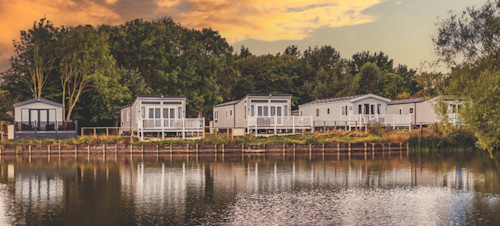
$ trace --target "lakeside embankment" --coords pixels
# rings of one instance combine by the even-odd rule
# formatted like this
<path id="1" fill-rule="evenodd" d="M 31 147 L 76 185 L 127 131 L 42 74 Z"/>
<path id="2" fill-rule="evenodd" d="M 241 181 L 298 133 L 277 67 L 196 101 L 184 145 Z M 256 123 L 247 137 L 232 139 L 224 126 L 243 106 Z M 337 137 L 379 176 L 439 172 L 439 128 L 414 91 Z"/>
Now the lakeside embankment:
<path id="1" fill-rule="evenodd" d="M 148 139 L 141 141 L 134 137 L 122 136 L 83 136 L 76 139 L 56 140 L 52 139 L 38 140 L 4 140 L 0 142 L 3 150 L 15 148 L 16 152 L 34 150 L 58 150 L 62 147 L 70 152 L 75 152 L 69 150 L 87 149 L 91 150 L 100 149 L 126 150 L 145 149 L 152 149 L 153 151 L 159 149 L 174 150 L 178 149 L 182 152 L 205 149 L 215 150 L 222 149 L 262 149 L 260 145 L 264 145 L 263 151 L 268 147 L 279 147 L 273 149 L 284 149 L 303 145 L 307 149 L 331 149 L 335 151 L 348 151 L 352 149 L 361 150 L 382 150 L 392 148 L 408 147 L 412 150 L 421 151 L 442 151 L 449 148 L 473 148 L 477 140 L 469 129 L 432 125 L 427 128 L 415 129 L 411 131 L 407 130 L 394 130 L 390 128 L 384 128 L 379 125 L 371 125 L 368 132 L 362 131 L 347 131 L 335 130 L 301 134 L 260 137 L 249 136 L 233 137 L 223 134 L 207 134 L 204 138 L 196 139 Z"/>

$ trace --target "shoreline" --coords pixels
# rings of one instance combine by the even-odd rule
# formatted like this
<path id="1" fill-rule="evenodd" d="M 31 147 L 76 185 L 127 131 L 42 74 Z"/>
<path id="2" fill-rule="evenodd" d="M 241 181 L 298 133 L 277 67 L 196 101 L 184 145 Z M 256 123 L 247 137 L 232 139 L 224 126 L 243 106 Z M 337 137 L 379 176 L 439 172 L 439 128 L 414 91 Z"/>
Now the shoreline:
<path id="1" fill-rule="evenodd" d="M 0 155 L 78 155 L 82 154 L 93 155 L 112 155 L 135 154 L 175 154 L 198 153 L 290 153 L 308 153 L 312 154 L 333 153 L 359 153 L 378 152 L 405 151 L 409 150 L 409 142 L 400 142 L 387 144 L 381 143 L 313 143 L 301 144 L 297 143 L 267 144 L 258 143 L 254 144 L 163 144 L 165 145 L 157 144 L 124 144 L 82 145 L 0 145 Z"/>

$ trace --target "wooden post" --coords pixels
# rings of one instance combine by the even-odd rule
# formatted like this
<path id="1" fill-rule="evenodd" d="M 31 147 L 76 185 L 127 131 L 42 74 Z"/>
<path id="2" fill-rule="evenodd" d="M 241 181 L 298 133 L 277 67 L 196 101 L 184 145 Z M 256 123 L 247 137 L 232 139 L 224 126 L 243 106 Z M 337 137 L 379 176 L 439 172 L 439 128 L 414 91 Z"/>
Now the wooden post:
<path id="1" fill-rule="evenodd" d="M 122 130 L 121 126 L 118 131 L 118 136 L 121 137 Z"/>
<path id="2" fill-rule="evenodd" d="M 345 124 L 344 131 L 347 131 L 347 121 L 345 121 Z"/>
<path id="3" fill-rule="evenodd" d="M 334 123 L 334 129 L 337 130 L 337 124 L 335 120 Z"/>
<path id="4" fill-rule="evenodd" d="M 351 143 L 348 143 L 348 151 L 350 154 L 351 150 Z"/>
<path id="5" fill-rule="evenodd" d="M 199 148 L 197 143 L 196 145 L 196 153 L 200 152 L 199 151 Z"/>
<path id="6" fill-rule="evenodd" d="M 173 152 L 173 148 L 171 143 L 170 145 L 170 154 L 174 153 Z"/>
<path id="7" fill-rule="evenodd" d="M 187 144 L 186 151 L 188 154 L 189 152 L 189 144 Z"/>
<path id="8" fill-rule="evenodd" d="M 110 136 L 109 135 L 109 128 L 107 126 L 106 131 L 106 137 Z"/>
<path id="9" fill-rule="evenodd" d="M 364 151 L 366 154 L 367 150 L 367 143 L 364 143 Z"/>
<path id="10" fill-rule="evenodd" d="M 217 153 L 217 144 L 215 144 L 214 147 L 214 152 Z"/>
<path id="11" fill-rule="evenodd" d="M 339 154 L 340 150 L 340 143 L 337 143 L 337 151 Z"/>
<path id="12" fill-rule="evenodd" d="M 230 136 L 229 128 L 225 129 L 227 130 L 226 133 L 227 133 L 227 137 L 231 137 Z"/>
<path id="13" fill-rule="evenodd" d="M 157 143 L 156 148 L 156 153 L 159 154 L 159 145 Z"/>
<path id="14" fill-rule="evenodd" d="M 32 153 L 32 148 L 30 144 L 28 148 L 29 148 L 29 154 L 31 157 Z"/>
<path id="15" fill-rule="evenodd" d="M 94 134 L 94 137 L 96 137 L 96 130 L 95 126 L 93 130 Z"/>
<path id="16" fill-rule="evenodd" d="M 323 143 L 322 146 L 322 151 L 324 155 L 325 149 L 325 143 Z"/>
<path id="17" fill-rule="evenodd" d="M 368 133 L 368 120 L 365 120 L 365 134 Z"/>
<path id="18" fill-rule="evenodd" d="M 203 127 L 202 138 L 205 138 L 205 127 Z"/>
<path id="19" fill-rule="evenodd" d="M 51 147 L 49 143 L 48 148 L 48 153 L 50 156 L 51 152 Z"/>
<path id="20" fill-rule="evenodd" d="M 90 145 L 87 146 L 88 155 L 90 155 Z"/>
<path id="21" fill-rule="evenodd" d="M 60 156 L 61 154 L 61 145 L 58 145 L 58 150 Z"/>
<path id="22" fill-rule="evenodd" d="M 402 146 L 403 146 L 401 141 L 400 144 L 400 151 L 402 151 Z"/>
<path id="23" fill-rule="evenodd" d="M 282 146 L 283 146 L 283 153 L 285 156 L 285 153 L 286 147 L 284 142 Z"/>
<path id="24" fill-rule="evenodd" d="M 324 131 L 326 131 L 326 121 L 324 121 L 323 130 Z"/>
<path id="25" fill-rule="evenodd" d="M 311 132 L 312 133 L 316 132 L 315 131 L 315 121 L 313 121 L 313 124 Z"/>
<path id="26" fill-rule="evenodd" d="M 376 144 L 372 143 L 372 152 L 376 151 L 375 150 L 375 145 Z"/>
<path id="27" fill-rule="evenodd" d="M 222 153 L 224 153 L 224 144 L 222 144 Z"/>
<path id="28" fill-rule="evenodd" d="M 313 144 L 309 143 L 309 151 L 311 154 L 312 150 L 312 145 Z"/>
<path id="29" fill-rule="evenodd" d="M 218 135 L 218 128 L 215 128 L 214 131 L 215 137 L 219 136 Z"/>
<path id="30" fill-rule="evenodd" d="M 144 145 L 141 145 L 141 153 L 144 154 Z"/>
<path id="31" fill-rule="evenodd" d="M 130 137 L 132 138 L 134 133 L 134 128 L 132 126 L 131 131 Z"/>
<path id="32" fill-rule="evenodd" d="M 78 149 L 78 145 L 75 145 L 75 155 L 77 155 Z"/>
<path id="33" fill-rule="evenodd" d="M 79 136 L 84 136 L 84 128 L 82 126 L 81 131 L 81 135 Z"/>
<path id="34" fill-rule="evenodd" d="M 105 159 L 106 153 L 106 145 L 103 145 L 103 156 Z"/>
<path id="35" fill-rule="evenodd" d="M 358 121 L 355 121 L 355 131 L 358 131 Z"/>

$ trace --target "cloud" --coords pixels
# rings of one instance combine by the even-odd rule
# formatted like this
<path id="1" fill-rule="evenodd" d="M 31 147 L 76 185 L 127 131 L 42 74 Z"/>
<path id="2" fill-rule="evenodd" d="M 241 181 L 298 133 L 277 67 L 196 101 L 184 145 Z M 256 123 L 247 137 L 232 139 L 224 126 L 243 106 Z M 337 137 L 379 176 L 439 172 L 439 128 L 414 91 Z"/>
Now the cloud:
<path id="1" fill-rule="evenodd" d="M 120 14 L 116 13 L 112 7 L 118 0 L 50 0 L 39 0 L 35 1 L 31 0 L 0 0 L 0 54 L 0 61 L 4 61 L 9 58 L 13 51 L 12 41 L 19 38 L 20 30 L 26 30 L 33 26 L 33 23 L 41 18 L 46 17 L 57 25 L 67 25 L 90 24 L 94 25 L 106 23 L 111 24 L 115 24 L 123 22 Z M 0 63 L 4 67 L 0 67 L 0 71 L 6 70 L 5 63 Z"/>
<path id="2" fill-rule="evenodd" d="M 250 38 L 265 41 L 288 40 L 300 40 L 308 36 L 313 30 L 323 27 L 328 27 L 332 28 L 355 25 L 373 22 L 376 18 L 362 13 L 365 10 L 385 0 L 312 0 L 308 1 L 296 0 L 279 1 L 261 0 L 248 1 L 244 0 L 159 0 L 156 14 L 168 14 L 185 26 L 198 29 L 206 27 L 211 27 L 219 32 L 231 42 L 239 41 Z"/>
<path id="3" fill-rule="evenodd" d="M 20 31 L 29 29 L 33 23 L 41 18 L 46 17 L 56 25 L 70 25 L 89 24 L 93 25 L 106 24 L 116 25 L 135 18 L 151 19 L 169 15 L 176 21 L 189 28 L 200 29 L 210 27 L 218 31 L 231 43 L 251 38 L 264 41 L 287 40 L 298 40 L 303 39 L 316 29 L 323 27 L 333 28 L 373 22 L 375 18 L 362 12 L 384 0 L 283 0 L 279 1 L 265 0 L 147 0 L 140 1 L 134 0 L 0 0 L 0 61 L 5 62 L 12 53 L 12 40 L 19 39 Z M 0 71 L 5 70 L 5 63 L 0 63 Z"/>

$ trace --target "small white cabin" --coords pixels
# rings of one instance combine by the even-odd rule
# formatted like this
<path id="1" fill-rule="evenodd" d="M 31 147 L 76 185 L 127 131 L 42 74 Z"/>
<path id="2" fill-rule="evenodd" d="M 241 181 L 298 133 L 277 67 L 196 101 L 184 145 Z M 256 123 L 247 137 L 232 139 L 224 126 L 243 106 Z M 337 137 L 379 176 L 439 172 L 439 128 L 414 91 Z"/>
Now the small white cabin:
<path id="1" fill-rule="evenodd" d="M 127 134 L 136 134 L 142 138 L 146 134 L 164 138 L 168 134 L 185 137 L 186 134 L 199 135 L 204 130 L 204 118 L 186 118 L 186 96 L 165 96 L 139 95 L 132 104 L 121 107 L 121 120 L 120 124 L 122 133 Z"/>
<path id="2" fill-rule="evenodd" d="M 295 129 L 311 129 L 312 122 L 310 117 L 291 116 L 291 104 L 292 94 L 249 94 L 241 99 L 219 104 L 213 107 L 213 124 L 216 129 L 232 129 L 236 128 L 243 129 L 248 133 L 253 129 L 257 135 L 259 130 L 264 131 L 271 130 L 275 133 L 280 132 L 286 132 L 288 129 L 295 133 Z"/>
<path id="3" fill-rule="evenodd" d="M 348 127 L 350 128 L 354 126 L 363 127 L 367 123 L 379 122 L 382 124 L 388 124 L 392 126 L 409 126 L 409 115 L 403 116 L 389 115 L 387 111 L 387 104 L 392 100 L 372 94 L 367 94 L 365 95 L 360 95 L 343 97 L 317 100 L 300 105 L 299 106 L 299 115 L 304 116 L 312 116 L 316 126 L 325 125 L 330 127 L 333 126 Z"/>
<path id="4" fill-rule="evenodd" d="M 420 98 L 397 100 L 391 101 L 388 105 L 388 110 L 389 114 L 409 114 L 413 125 L 427 125 L 439 122 L 440 118 L 435 109 L 436 105 L 438 101 L 441 96 L 437 96 L 431 99 Z M 442 96 L 444 104 L 446 104 L 447 108 L 447 114 L 449 122 L 459 124 L 458 115 L 458 110 L 461 106 L 462 102 L 448 96 Z"/>
<path id="5" fill-rule="evenodd" d="M 42 139 L 47 138 L 62 139 L 76 137 L 76 128 L 77 126 L 76 121 L 64 121 L 63 110 L 63 105 L 59 103 L 42 98 L 33 99 L 14 104 L 14 138 L 21 138 Z"/>

